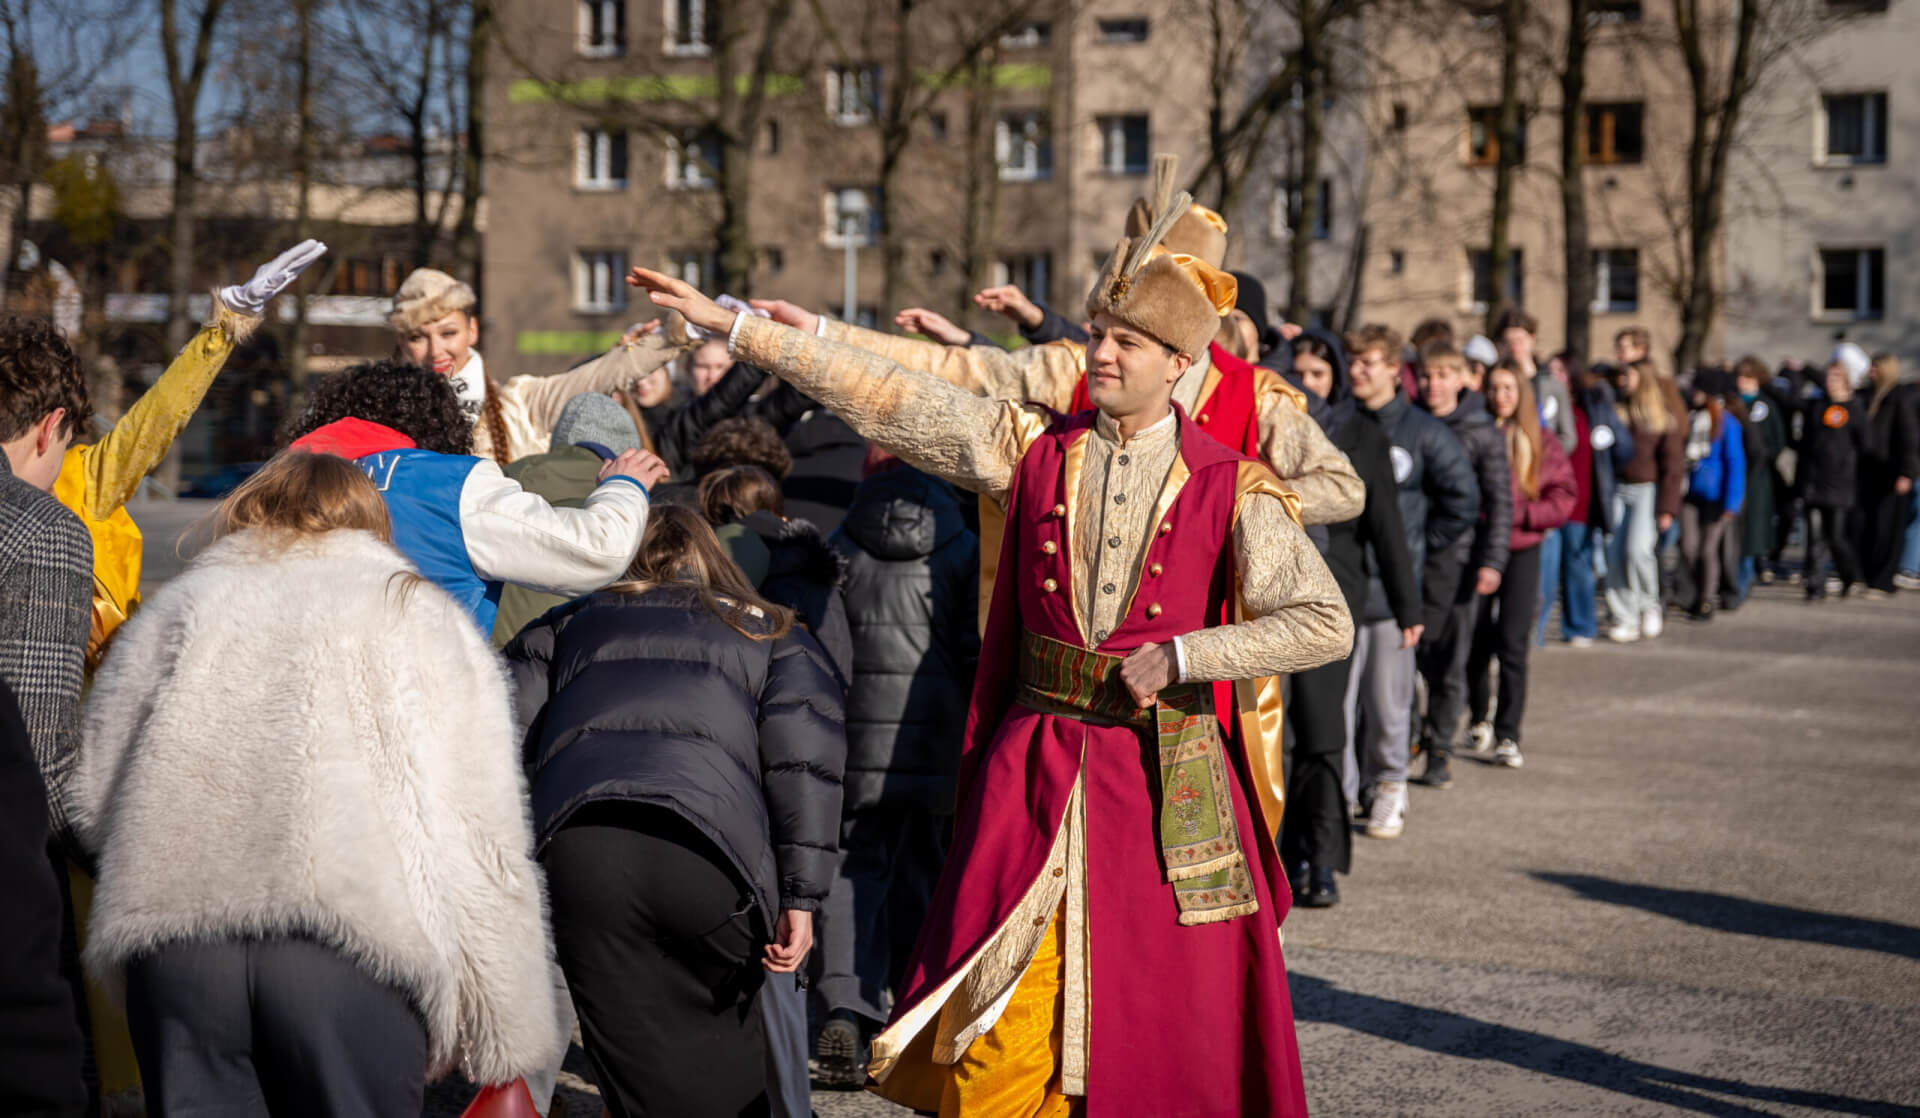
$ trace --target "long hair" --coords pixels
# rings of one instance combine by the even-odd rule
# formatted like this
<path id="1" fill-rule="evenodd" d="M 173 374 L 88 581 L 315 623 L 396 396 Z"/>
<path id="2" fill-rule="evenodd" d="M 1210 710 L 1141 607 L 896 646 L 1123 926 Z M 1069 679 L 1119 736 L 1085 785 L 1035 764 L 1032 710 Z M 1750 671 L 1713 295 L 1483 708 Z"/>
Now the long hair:
<path id="1" fill-rule="evenodd" d="M 756 641 L 783 638 L 792 629 L 792 612 L 764 600 L 721 545 L 702 515 L 685 507 L 662 504 L 652 510 L 642 546 L 621 581 L 609 589 L 629 594 L 657 588 L 680 588 L 695 592 L 704 608 L 740 634 Z M 764 624 L 753 624 L 754 618 L 764 618 Z"/>
<path id="2" fill-rule="evenodd" d="M 387 507 L 372 481 L 359 467 L 335 455 L 290 451 L 279 454 L 230 493 L 213 512 L 213 539 L 219 539 L 245 530 L 262 529 L 296 535 L 314 535 L 337 530 L 363 530 L 386 542 L 391 542 L 391 522 Z"/>
<path id="3" fill-rule="evenodd" d="M 1496 422 L 1501 428 L 1505 437 L 1511 471 L 1526 497 L 1533 500 L 1539 496 L 1539 471 L 1544 452 L 1537 400 L 1528 376 L 1524 375 L 1513 358 L 1504 358 L 1489 373 L 1489 391 L 1493 376 L 1502 375 L 1510 376 L 1516 383 L 1517 401 L 1513 414 L 1503 418 L 1496 415 Z"/>
<path id="4" fill-rule="evenodd" d="M 505 421 L 498 388 L 489 377 L 484 386 L 485 393 L 481 409 L 480 422 L 485 425 L 489 440 L 491 455 L 503 469 L 512 462 L 509 431 Z"/>
<path id="5" fill-rule="evenodd" d="M 1637 434 L 1642 432 L 1657 438 L 1675 427 L 1686 410 L 1671 379 L 1665 376 L 1651 360 L 1642 360 L 1629 366 L 1637 375 L 1638 382 L 1626 405 L 1629 423 Z"/>

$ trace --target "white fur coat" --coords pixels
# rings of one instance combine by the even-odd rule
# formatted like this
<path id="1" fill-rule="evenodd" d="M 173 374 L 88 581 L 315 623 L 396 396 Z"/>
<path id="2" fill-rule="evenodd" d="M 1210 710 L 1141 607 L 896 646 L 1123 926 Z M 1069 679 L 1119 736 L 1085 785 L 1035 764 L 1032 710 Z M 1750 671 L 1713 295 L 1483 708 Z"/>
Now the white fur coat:
<path id="1" fill-rule="evenodd" d="M 468 615 L 436 586 L 394 578 L 412 569 L 398 552 L 363 532 L 335 532 L 292 542 L 244 532 L 219 541 L 146 603 L 119 634 L 90 697 L 74 806 L 83 842 L 101 858 L 86 958 L 89 969 L 117 990 L 127 961 L 163 943 L 284 934 L 309 935 L 344 952 L 368 972 L 409 992 L 424 1015 L 434 1077 L 459 1063 L 477 1083 L 503 1082 L 544 1067 L 558 1046 L 559 1025 L 549 968 L 551 949 L 504 674 Z"/>

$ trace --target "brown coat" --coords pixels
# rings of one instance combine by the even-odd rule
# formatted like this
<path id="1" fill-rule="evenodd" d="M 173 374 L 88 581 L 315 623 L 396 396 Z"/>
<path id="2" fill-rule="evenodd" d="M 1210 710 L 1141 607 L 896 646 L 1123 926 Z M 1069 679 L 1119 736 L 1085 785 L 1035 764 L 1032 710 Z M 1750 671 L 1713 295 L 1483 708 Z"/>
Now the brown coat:
<path id="1" fill-rule="evenodd" d="M 1687 473 L 1685 458 L 1686 423 L 1684 419 L 1676 417 L 1665 433 L 1656 436 L 1631 421 L 1629 414 L 1623 410 L 1622 418 L 1628 420 L 1633 442 L 1633 454 L 1619 476 L 1622 484 L 1658 483 L 1657 514 L 1677 517 L 1684 496 Z"/>

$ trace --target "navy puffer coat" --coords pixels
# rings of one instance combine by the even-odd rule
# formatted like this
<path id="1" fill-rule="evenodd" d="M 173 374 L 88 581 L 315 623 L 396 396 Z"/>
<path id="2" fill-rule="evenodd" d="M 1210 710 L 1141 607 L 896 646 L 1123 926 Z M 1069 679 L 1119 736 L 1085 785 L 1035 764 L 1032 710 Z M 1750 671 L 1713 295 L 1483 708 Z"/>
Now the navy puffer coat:
<path id="1" fill-rule="evenodd" d="M 733 630 L 687 589 L 667 587 L 636 593 L 601 591 L 555 608 L 526 627 L 507 648 L 529 773 L 536 838 L 542 847 L 584 804 L 627 801 L 673 809 L 711 839 L 751 887 L 771 922 L 780 909 L 815 910 L 830 891 L 836 861 L 846 747 L 841 687 L 820 645 L 798 627 L 777 640 L 753 640 Z"/>

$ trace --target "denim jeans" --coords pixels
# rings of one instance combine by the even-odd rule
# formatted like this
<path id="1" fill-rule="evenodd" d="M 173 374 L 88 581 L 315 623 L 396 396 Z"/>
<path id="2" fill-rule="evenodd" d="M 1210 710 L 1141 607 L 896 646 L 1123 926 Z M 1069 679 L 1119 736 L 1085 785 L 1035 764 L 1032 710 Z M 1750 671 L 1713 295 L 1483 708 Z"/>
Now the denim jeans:
<path id="1" fill-rule="evenodd" d="M 1645 614 L 1659 611 L 1661 607 L 1657 550 L 1659 539 L 1656 520 L 1657 490 L 1656 482 L 1620 485 L 1614 498 L 1616 530 L 1610 541 L 1606 597 L 1613 624 L 1638 632 Z"/>
<path id="2" fill-rule="evenodd" d="M 1910 497 L 1912 508 L 1905 536 L 1898 569 L 1902 573 L 1920 576 L 1920 486 L 1916 486 Z"/>
<path id="3" fill-rule="evenodd" d="M 1540 563 L 1539 594 L 1535 612 L 1536 621 L 1533 626 L 1533 640 L 1535 645 L 1544 645 L 1552 606 L 1562 586 L 1562 565 L 1563 545 L 1561 535 L 1562 529 L 1555 529 L 1545 534 L 1538 548 Z M 1563 636 L 1565 632 L 1565 623 L 1563 619 Z"/>
<path id="4" fill-rule="evenodd" d="M 1559 530 L 1560 561 L 1559 571 L 1562 611 L 1562 636 L 1567 639 L 1582 637 L 1591 639 L 1597 635 L 1597 588 L 1594 561 L 1594 549 L 1597 533 L 1592 526 L 1583 522 L 1570 522 Z M 1544 613 L 1539 632 L 1545 637 Z"/>

